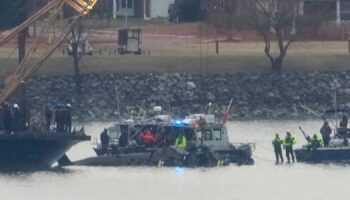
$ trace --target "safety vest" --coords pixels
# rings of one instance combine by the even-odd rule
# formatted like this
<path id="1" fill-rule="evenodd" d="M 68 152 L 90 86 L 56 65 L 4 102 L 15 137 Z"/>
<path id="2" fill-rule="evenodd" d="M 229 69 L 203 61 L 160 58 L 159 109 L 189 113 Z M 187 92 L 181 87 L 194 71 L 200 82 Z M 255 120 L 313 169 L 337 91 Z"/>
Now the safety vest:
<path id="1" fill-rule="evenodd" d="M 322 139 L 317 136 L 315 137 L 317 138 L 313 138 L 312 143 L 314 146 L 318 147 L 322 147 L 324 144 Z"/>
<path id="2" fill-rule="evenodd" d="M 294 136 L 290 136 L 290 137 L 287 136 L 284 141 L 284 145 L 285 147 L 289 147 L 295 144 L 296 144 L 296 140 L 295 140 Z"/>
<path id="3" fill-rule="evenodd" d="M 175 147 L 179 149 L 185 149 L 187 145 L 187 141 L 185 136 L 182 136 L 182 138 L 178 137 L 175 142 Z"/>
<path id="4" fill-rule="evenodd" d="M 272 142 L 272 145 L 276 148 L 280 148 L 283 143 L 283 142 L 284 141 L 279 138 L 275 137 Z"/>

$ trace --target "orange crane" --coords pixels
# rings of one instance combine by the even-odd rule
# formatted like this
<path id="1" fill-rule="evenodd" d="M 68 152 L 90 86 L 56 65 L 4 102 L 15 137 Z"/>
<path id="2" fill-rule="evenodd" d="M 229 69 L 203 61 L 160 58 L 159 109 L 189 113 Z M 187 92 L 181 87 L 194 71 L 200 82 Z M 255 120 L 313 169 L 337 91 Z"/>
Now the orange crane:
<path id="1" fill-rule="evenodd" d="M 43 64 L 51 55 L 66 38 L 71 31 L 79 24 L 99 0 L 53 0 L 46 4 L 45 6 L 29 17 L 20 25 L 12 30 L 9 34 L 0 40 L 0 46 L 2 46 L 14 38 L 21 32 L 38 20 L 47 16 L 46 22 L 43 27 L 40 33 L 32 43 L 27 54 L 17 67 L 11 76 L 7 77 L 5 81 L 5 88 L 0 94 L 0 104 L 4 103 L 7 99 L 13 95 Z M 73 16 L 64 21 L 57 20 L 59 15 L 61 12 L 63 7 L 68 5 L 76 12 Z M 44 40 L 45 36 L 49 35 L 52 30 L 53 30 L 57 33 L 54 40 L 48 44 Z M 41 47 L 45 48 L 45 51 L 40 51 Z"/>

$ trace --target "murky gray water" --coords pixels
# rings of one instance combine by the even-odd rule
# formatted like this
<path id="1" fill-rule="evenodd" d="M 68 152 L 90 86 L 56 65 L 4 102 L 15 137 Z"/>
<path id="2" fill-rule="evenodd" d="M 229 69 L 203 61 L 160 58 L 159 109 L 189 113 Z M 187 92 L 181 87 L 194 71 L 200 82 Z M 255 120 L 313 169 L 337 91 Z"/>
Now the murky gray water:
<path id="1" fill-rule="evenodd" d="M 70 167 L 63 170 L 48 172 L 41 172 L 22 174 L 6 174 L 0 175 L 0 200 L 7 200 L 42 200 L 68 200 L 72 199 L 93 200 L 103 200 L 107 199 L 120 200 L 126 199 L 149 200 L 210 199 L 241 200 L 275 199 L 292 200 L 304 199 L 309 200 L 344 200 L 349 199 L 350 191 L 350 166 L 336 165 L 311 165 L 298 163 L 289 165 L 274 165 L 274 157 L 271 144 L 273 133 L 277 131 L 284 134 L 285 130 L 290 130 L 294 132 L 299 146 L 305 143 L 298 128 L 299 124 L 309 133 L 319 129 L 322 124 L 321 121 L 263 121 L 251 122 L 235 122 L 229 124 L 230 135 L 232 142 L 255 142 L 257 146 L 254 156 L 256 162 L 254 166 L 234 166 L 206 169 L 202 168 L 196 169 L 128 167 L 119 168 L 101 167 Z M 79 145 L 71 150 L 68 155 L 74 160 L 94 155 L 90 143 L 86 142 Z M 87 126 L 86 130 L 96 137 L 106 124 L 97 123 Z"/>

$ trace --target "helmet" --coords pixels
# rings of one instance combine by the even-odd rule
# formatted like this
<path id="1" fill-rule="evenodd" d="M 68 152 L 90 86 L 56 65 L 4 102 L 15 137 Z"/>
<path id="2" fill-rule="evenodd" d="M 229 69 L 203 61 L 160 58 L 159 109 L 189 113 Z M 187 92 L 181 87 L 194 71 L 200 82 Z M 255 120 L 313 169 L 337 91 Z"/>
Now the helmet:
<path id="1" fill-rule="evenodd" d="M 18 109 L 19 108 L 18 104 L 14 104 L 13 107 L 13 108 L 17 108 Z"/>
<path id="2" fill-rule="evenodd" d="M 66 106 L 70 108 L 71 106 L 72 105 L 68 103 Z"/>

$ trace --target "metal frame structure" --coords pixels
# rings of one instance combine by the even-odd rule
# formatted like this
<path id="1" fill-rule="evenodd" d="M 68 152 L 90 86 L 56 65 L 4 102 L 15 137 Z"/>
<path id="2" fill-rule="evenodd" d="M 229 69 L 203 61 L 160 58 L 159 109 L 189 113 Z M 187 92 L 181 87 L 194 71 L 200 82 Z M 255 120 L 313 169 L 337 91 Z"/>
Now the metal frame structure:
<path id="1" fill-rule="evenodd" d="M 35 39 L 28 53 L 22 61 L 17 67 L 13 74 L 5 80 L 6 85 L 4 89 L 0 94 L 0 104 L 4 103 L 8 98 L 16 92 L 18 88 L 28 80 L 43 64 L 66 38 L 71 31 L 80 23 L 84 20 L 84 16 L 92 9 L 98 0 L 54 0 L 49 3 L 27 19 L 20 25 L 12 30 L 7 36 L 0 40 L 0 46 L 4 45 L 16 37 L 19 33 L 27 28 L 36 21 L 48 15 L 47 21 L 42 30 L 40 35 Z M 66 23 L 58 23 L 57 18 L 64 5 L 68 5 L 71 7 L 77 12 L 76 15 L 67 20 Z M 57 33 L 54 41 L 49 44 L 45 44 L 44 37 L 49 34 L 51 30 L 55 30 Z M 45 52 L 40 52 L 41 46 L 46 48 Z"/>
<path id="2" fill-rule="evenodd" d="M 141 48 L 142 42 L 142 29 L 137 28 L 139 29 L 132 28 L 134 29 L 127 28 L 125 29 L 120 29 L 118 32 L 118 53 L 122 55 L 132 53 L 138 55 L 142 54 L 142 46 Z M 129 43 L 132 41 L 136 41 L 137 45 L 137 50 L 129 50 Z"/>

